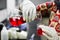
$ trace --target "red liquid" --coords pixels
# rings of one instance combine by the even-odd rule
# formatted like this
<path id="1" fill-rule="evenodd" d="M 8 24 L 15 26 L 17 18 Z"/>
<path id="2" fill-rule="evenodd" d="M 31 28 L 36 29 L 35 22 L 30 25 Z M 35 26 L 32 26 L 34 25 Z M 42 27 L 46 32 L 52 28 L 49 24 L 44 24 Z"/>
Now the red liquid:
<path id="1" fill-rule="evenodd" d="M 10 19 L 9 17 L 10 24 L 14 27 L 16 27 L 24 23 L 23 18 L 24 17 L 19 17 L 15 18 L 11 17 Z"/>
<path id="2" fill-rule="evenodd" d="M 40 36 L 42 35 L 42 29 L 41 28 L 37 30 L 37 35 Z"/>

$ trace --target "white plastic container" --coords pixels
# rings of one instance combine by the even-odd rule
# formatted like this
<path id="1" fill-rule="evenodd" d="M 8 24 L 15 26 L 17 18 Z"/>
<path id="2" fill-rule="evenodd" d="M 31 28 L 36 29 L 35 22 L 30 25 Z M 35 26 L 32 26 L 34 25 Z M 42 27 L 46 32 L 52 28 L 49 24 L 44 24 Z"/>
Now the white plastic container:
<path id="1" fill-rule="evenodd" d="M 1 40 L 8 40 L 9 39 L 8 36 L 8 32 L 5 26 L 4 26 L 1 32 Z"/>

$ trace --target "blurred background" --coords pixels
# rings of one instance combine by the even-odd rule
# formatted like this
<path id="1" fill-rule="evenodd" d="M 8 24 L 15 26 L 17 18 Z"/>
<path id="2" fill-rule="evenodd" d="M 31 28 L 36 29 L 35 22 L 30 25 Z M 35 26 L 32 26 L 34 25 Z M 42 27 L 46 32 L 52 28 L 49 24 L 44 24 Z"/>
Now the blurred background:
<path id="1" fill-rule="evenodd" d="M 7 14 L 8 16 L 7 9 L 7 0 L 0 0 L 0 20 L 7 18 L 6 17 Z M 39 4 L 49 1 L 55 1 L 53 0 L 31 0 L 35 5 L 36 6 Z M 41 23 L 47 25 L 48 25 L 49 18 L 47 16 L 45 19 L 44 17 Z M 16 8 L 18 8 L 20 4 L 23 0 L 15 0 L 15 4 Z M 46 39 L 44 36 L 42 39 Z M 3 15 L 4 15 L 4 16 L 3 17 Z"/>
<path id="2" fill-rule="evenodd" d="M 7 7 L 7 3 L 6 2 L 7 0 L 0 0 L 0 10 L 3 9 L 5 9 Z M 49 1 L 54 1 L 52 0 L 30 0 L 36 5 L 42 3 Z M 15 0 L 16 2 L 16 6 L 20 4 L 23 0 Z"/>
<path id="3" fill-rule="evenodd" d="M 7 0 L 0 0 L 0 18 L 1 16 L 0 20 L 1 22 L 1 20 L 6 18 L 6 15 L 8 15 L 7 11 L 6 13 L 7 5 Z M 49 1 L 55 1 L 53 0 L 30 0 L 37 6 L 39 4 Z M 15 6 L 18 8 L 20 4 L 23 0 L 15 0 Z M 12 4 L 13 4 L 13 3 L 12 2 Z M 3 15 L 4 15 L 4 16 L 3 17 Z"/>

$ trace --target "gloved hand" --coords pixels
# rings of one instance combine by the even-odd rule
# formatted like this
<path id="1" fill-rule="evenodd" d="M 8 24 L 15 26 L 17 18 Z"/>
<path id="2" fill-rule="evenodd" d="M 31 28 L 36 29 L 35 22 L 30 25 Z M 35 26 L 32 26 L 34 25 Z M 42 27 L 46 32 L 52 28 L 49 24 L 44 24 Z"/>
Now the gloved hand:
<path id="1" fill-rule="evenodd" d="M 20 30 L 17 28 L 13 28 L 15 27 L 11 28 L 8 30 L 9 38 L 10 39 L 17 39 L 18 37 L 17 38 L 17 34 L 16 30 Z"/>
<path id="2" fill-rule="evenodd" d="M 10 9 L 9 11 L 10 15 L 7 17 L 12 17 L 21 16 L 18 14 L 20 10 L 19 10 L 15 8 L 16 9 Z"/>
<path id="3" fill-rule="evenodd" d="M 17 28 L 12 28 L 8 30 L 9 35 L 9 39 L 26 39 L 27 37 L 27 32 L 24 31 L 18 32 L 15 31 L 19 29 Z"/>
<path id="4" fill-rule="evenodd" d="M 18 39 L 27 39 L 27 32 L 25 31 L 20 31 L 22 32 L 17 32 L 17 35 Z"/>
<path id="5" fill-rule="evenodd" d="M 41 28 L 43 32 L 41 33 L 46 37 L 48 38 L 46 39 L 53 40 L 58 40 L 58 36 L 57 33 L 54 28 L 43 25 L 39 25 L 37 29 Z"/>
<path id="6" fill-rule="evenodd" d="M 23 16 L 23 20 L 27 22 L 33 21 L 36 17 L 36 8 L 34 4 L 29 0 L 24 0 L 20 5 L 20 9 L 22 10 Z"/>

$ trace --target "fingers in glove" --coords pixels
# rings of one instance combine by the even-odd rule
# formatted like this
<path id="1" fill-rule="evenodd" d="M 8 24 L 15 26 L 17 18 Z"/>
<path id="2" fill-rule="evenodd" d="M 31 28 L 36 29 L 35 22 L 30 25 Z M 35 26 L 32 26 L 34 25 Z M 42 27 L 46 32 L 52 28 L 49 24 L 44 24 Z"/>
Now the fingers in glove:
<path id="1" fill-rule="evenodd" d="M 29 8 L 27 8 L 25 13 L 26 15 L 25 14 L 26 18 L 26 22 L 29 22 L 28 18 L 29 19 L 28 13 L 29 15 Z"/>
<path id="2" fill-rule="evenodd" d="M 26 8 L 25 7 L 22 9 L 23 17 L 24 22 L 26 20 L 25 17 L 26 19 L 26 15 L 25 11 L 26 13 Z"/>
<path id="3" fill-rule="evenodd" d="M 36 17 L 36 8 L 33 8 L 32 19 L 33 21 Z"/>
<path id="4" fill-rule="evenodd" d="M 43 33 L 44 36 L 51 40 L 52 38 L 53 40 L 52 36 L 48 35 L 47 33 Z"/>
<path id="5" fill-rule="evenodd" d="M 33 9 L 31 8 L 30 7 L 29 16 L 29 22 L 33 21 L 32 20 L 33 13 Z"/>
<path id="6" fill-rule="evenodd" d="M 53 34 L 49 32 L 52 32 L 50 31 L 43 29 L 45 30 L 42 29 L 45 34 L 50 37 L 54 37 L 51 35 Z M 43 35 L 44 35 L 44 34 L 43 33 Z"/>
<path id="7" fill-rule="evenodd" d="M 42 25 L 40 26 L 39 26 L 45 33 L 52 36 L 53 37 L 56 33 L 53 28 L 51 28 L 47 26 Z M 54 34 L 53 32 L 54 30 Z"/>

